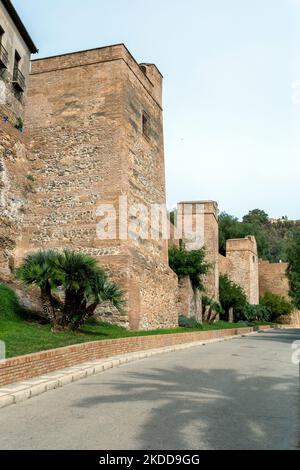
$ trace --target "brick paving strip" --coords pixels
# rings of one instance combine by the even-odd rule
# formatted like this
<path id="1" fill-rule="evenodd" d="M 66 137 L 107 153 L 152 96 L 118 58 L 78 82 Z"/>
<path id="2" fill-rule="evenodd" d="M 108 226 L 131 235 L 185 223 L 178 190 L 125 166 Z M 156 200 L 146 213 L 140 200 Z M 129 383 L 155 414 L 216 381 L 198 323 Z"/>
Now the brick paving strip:
<path id="1" fill-rule="evenodd" d="M 49 391 L 57 389 L 80 380 L 119 366 L 132 362 L 152 357 L 156 355 L 172 352 L 198 346 L 204 346 L 208 344 L 230 340 L 247 336 L 257 334 L 257 330 L 240 334 L 230 335 L 216 338 L 169 346 L 160 348 L 141 351 L 85 362 L 81 364 L 52 372 L 27 380 L 4 386 L 0 390 L 0 408 L 2 408 L 25 401 L 40 395 Z"/>

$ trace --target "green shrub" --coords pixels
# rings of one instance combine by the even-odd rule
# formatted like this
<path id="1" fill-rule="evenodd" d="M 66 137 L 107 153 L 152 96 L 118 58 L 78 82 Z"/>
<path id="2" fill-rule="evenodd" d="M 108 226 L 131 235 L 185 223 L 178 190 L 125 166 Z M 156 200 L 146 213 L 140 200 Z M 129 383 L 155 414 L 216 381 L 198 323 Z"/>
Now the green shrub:
<path id="1" fill-rule="evenodd" d="M 16 121 L 16 123 L 14 127 L 21 132 L 23 132 L 24 128 L 24 124 L 22 118 L 20 117 L 18 117 Z"/>
<path id="2" fill-rule="evenodd" d="M 179 318 L 179 326 L 185 328 L 197 328 L 202 329 L 203 327 L 194 317 L 190 318 L 187 317 L 183 315 L 180 315 Z"/>
<path id="3" fill-rule="evenodd" d="M 35 180 L 34 176 L 31 174 L 29 174 L 26 176 L 27 180 L 28 180 L 32 182 L 36 181 Z"/>
<path id="4" fill-rule="evenodd" d="M 290 315 L 293 311 L 294 308 L 292 303 L 287 300 L 284 297 L 268 292 L 262 296 L 260 300 L 260 304 L 268 308 L 270 312 L 270 321 L 276 321 L 279 317 L 284 316 Z"/>
<path id="5" fill-rule="evenodd" d="M 180 247 L 181 248 L 173 247 L 169 249 L 169 264 L 171 268 L 177 275 L 180 278 L 187 276 L 189 276 L 191 280 L 193 287 L 198 289 L 203 290 L 202 276 L 208 273 L 210 266 L 205 260 L 205 253 L 204 249 L 188 251 L 184 246 Z"/>
<path id="6" fill-rule="evenodd" d="M 236 284 L 226 275 L 220 276 L 219 287 L 220 303 L 224 312 L 224 319 L 228 321 L 228 314 L 230 309 L 233 308 L 234 312 L 237 312 L 243 309 L 247 304 L 247 300 L 246 295 L 242 287 Z"/>
<path id="7" fill-rule="evenodd" d="M 289 280 L 289 284 L 290 288 L 289 294 L 293 300 L 294 304 L 296 308 L 300 309 L 300 229 L 294 235 L 292 239 L 288 243 L 287 254 L 287 258 L 289 265 L 287 271 L 287 276 Z"/>
<path id="8" fill-rule="evenodd" d="M 220 303 L 216 301 L 212 298 L 206 295 L 203 295 L 202 298 L 202 305 L 205 307 L 211 306 L 217 313 L 221 313 L 222 311 L 222 307 Z"/>
<path id="9" fill-rule="evenodd" d="M 18 299 L 14 291 L 8 287 L 0 283 L 0 320 L 14 320 L 22 314 L 22 309 L 19 304 Z"/>
<path id="10" fill-rule="evenodd" d="M 261 305 L 252 305 L 248 304 L 242 308 L 239 312 L 238 314 L 239 318 L 240 321 L 255 322 L 267 322 L 270 320 L 271 312 L 268 307 Z"/>

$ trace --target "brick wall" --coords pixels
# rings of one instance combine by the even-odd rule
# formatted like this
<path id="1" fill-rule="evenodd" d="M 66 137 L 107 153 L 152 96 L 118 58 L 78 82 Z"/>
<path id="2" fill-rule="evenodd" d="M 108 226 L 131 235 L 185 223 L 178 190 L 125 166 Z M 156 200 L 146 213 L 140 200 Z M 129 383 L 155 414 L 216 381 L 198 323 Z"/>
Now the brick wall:
<path id="1" fill-rule="evenodd" d="M 9 359 L 0 363 L 0 386 L 28 379 L 64 368 L 69 367 L 89 361 L 137 351 L 153 349 L 175 345 L 195 342 L 253 332 L 254 328 L 241 328 L 239 329 L 231 329 L 211 331 L 185 333 L 126 338 L 111 340 L 106 340 L 80 344 Z M 267 329 L 270 327 L 265 327 L 261 329 Z"/>

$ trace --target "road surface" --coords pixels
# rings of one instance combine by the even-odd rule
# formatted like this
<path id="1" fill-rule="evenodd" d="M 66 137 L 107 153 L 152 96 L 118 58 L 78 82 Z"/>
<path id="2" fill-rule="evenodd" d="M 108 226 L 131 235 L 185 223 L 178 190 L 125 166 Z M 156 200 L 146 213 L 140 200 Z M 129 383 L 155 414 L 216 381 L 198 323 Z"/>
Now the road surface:
<path id="1" fill-rule="evenodd" d="M 157 356 L 123 366 L 45 394 L 22 403 L 0 410 L 0 449 L 123 449 L 173 449 L 201 450 L 208 449 L 300 449 L 300 434 L 299 367 L 291 362 L 293 341 L 300 340 L 300 330 L 275 331 L 247 337 Z"/>

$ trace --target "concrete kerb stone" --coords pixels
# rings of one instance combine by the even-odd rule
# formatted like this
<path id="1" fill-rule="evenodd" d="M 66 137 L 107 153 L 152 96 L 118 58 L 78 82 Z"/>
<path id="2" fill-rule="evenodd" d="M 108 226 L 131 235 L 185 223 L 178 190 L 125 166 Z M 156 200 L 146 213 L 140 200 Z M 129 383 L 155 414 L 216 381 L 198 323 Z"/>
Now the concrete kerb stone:
<path id="1" fill-rule="evenodd" d="M 244 334 L 204 340 L 197 342 L 187 343 L 139 352 L 130 353 L 123 356 L 119 356 L 87 362 L 80 365 L 64 369 L 38 377 L 34 379 L 28 380 L 7 386 L 0 389 L 0 409 L 14 404 L 18 404 L 29 399 L 41 395 L 46 392 L 60 388 L 83 379 L 100 373 L 132 362 L 141 360 L 158 355 L 164 354 L 199 346 L 203 346 L 211 344 L 249 336 L 258 332 L 252 332 Z"/>
<path id="2" fill-rule="evenodd" d="M 0 409 L 11 405 L 14 404 L 14 396 L 12 395 L 4 394 L 0 394 Z"/>

